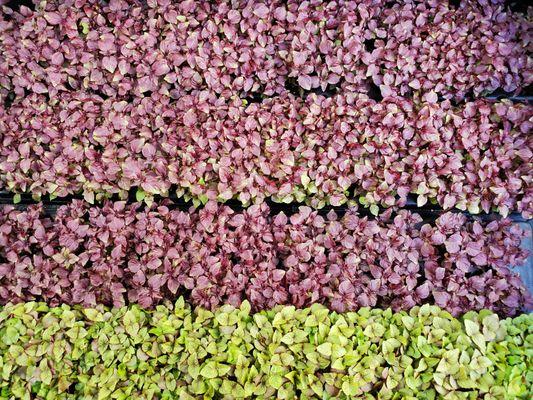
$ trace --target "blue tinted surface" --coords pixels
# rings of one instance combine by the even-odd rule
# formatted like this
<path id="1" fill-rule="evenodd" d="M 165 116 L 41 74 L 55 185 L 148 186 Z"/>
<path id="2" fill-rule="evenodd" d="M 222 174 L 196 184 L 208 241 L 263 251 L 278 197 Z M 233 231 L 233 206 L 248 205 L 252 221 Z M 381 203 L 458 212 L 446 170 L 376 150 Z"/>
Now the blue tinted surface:
<path id="1" fill-rule="evenodd" d="M 515 268 L 516 271 L 520 273 L 521 277 L 531 293 L 533 294 L 533 221 L 518 224 L 525 230 L 529 232 L 529 236 L 523 240 L 523 244 L 524 248 L 528 249 L 529 253 L 529 257 L 525 265 Z"/>

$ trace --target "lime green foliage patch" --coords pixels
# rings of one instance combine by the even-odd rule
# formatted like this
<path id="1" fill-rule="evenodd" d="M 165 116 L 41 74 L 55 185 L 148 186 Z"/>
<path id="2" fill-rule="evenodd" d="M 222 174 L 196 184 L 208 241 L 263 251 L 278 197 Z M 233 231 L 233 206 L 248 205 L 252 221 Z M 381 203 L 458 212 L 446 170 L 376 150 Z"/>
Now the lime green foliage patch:
<path id="1" fill-rule="evenodd" d="M 192 309 L 180 298 L 175 305 L 159 306 L 150 312 L 133 305 L 117 309 L 95 308 L 50 307 L 42 303 L 24 303 L 0 307 L 0 399 L 238 399 L 242 398 L 275 399 L 437 399 L 501 399 L 530 398 L 533 375 L 531 364 L 533 353 L 533 315 L 503 320 L 489 311 L 469 312 L 459 320 L 435 306 L 416 307 L 407 312 L 363 308 L 357 312 L 339 314 L 317 305 L 302 310 L 284 306 L 252 315 L 247 301 L 237 309 L 226 305 L 212 312 L 200 308 Z"/>

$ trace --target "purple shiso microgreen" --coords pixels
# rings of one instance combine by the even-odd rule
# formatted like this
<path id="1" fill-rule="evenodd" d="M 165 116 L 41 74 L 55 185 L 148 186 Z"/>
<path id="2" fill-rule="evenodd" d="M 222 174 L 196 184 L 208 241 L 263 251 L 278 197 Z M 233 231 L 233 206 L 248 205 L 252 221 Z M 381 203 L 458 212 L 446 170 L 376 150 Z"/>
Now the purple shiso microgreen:
<path id="1" fill-rule="evenodd" d="M 148 308 L 185 294 L 193 304 L 213 308 L 227 303 L 237 306 L 246 298 L 256 310 L 270 308 L 278 304 L 291 304 L 301 308 L 319 302 L 339 312 L 366 307 L 389 307 L 399 310 L 427 303 L 437 304 L 456 315 L 472 310 L 490 309 L 504 316 L 514 315 L 531 306 L 531 298 L 518 275 L 510 270 L 510 266 L 523 264 L 528 254 L 520 246 L 524 232 L 508 220 L 502 219 L 488 223 L 469 220 L 462 214 L 446 213 L 432 223 L 423 224 L 420 215 L 401 210 L 394 218 L 390 210 L 376 219 L 360 216 L 354 208 L 341 217 L 332 211 L 324 217 L 308 207 L 301 207 L 297 213 L 289 217 L 284 214 L 271 215 L 267 204 L 251 206 L 241 213 L 211 201 L 199 210 L 182 211 L 170 208 L 168 199 L 144 208 L 122 202 L 106 202 L 100 207 L 90 206 L 79 199 L 59 208 L 54 218 L 44 216 L 41 204 L 30 206 L 24 211 L 5 206 L 0 212 L 0 302 L 43 300 L 54 306 L 63 303 L 90 306 L 101 303 L 118 307 L 128 303 L 136 303 Z"/>
<path id="2" fill-rule="evenodd" d="M 116 193 L 125 197 L 131 188 L 138 188 L 138 200 L 151 201 L 155 195 L 167 196 L 176 187 L 178 194 L 199 204 L 210 200 L 225 201 L 236 198 L 244 204 L 257 204 L 270 197 L 279 202 L 304 202 L 316 208 L 356 201 L 377 211 L 377 207 L 403 206 L 409 193 L 417 196 L 419 207 L 433 201 L 446 209 L 456 208 L 476 213 L 496 210 L 504 215 L 516 210 L 528 218 L 533 212 L 532 185 L 533 139 L 529 133 L 533 124 L 533 107 L 507 101 L 492 102 L 480 99 L 454 106 L 448 101 L 436 102 L 433 91 L 416 100 L 390 97 L 378 102 L 362 94 L 337 94 L 329 98 L 313 94 L 304 100 L 288 94 L 246 105 L 238 96 L 226 101 L 208 91 L 195 92 L 171 102 L 167 96 L 154 93 L 149 97 L 126 100 L 82 92 L 64 93 L 60 98 L 49 99 L 44 95 L 34 93 L 0 111 L 0 186 L 4 189 L 41 195 L 64 196 L 81 192 L 90 203 Z"/>
<path id="3" fill-rule="evenodd" d="M 533 83 L 532 62 L 528 54 L 532 26 L 526 15 L 508 11 L 504 1 L 462 1 L 460 7 L 450 6 L 447 1 L 391 2 L 384 0 L 314 2 L 241 0 L 236 2 L 144 1 L 53 0 L 37 4 L 34 11 L 22 5 L 16 12 L 4 6 L 0 19 L 0 94 L 5 97 L 11 91 L 20 99 L 28 92 L 58 96 L 65 92 L 82 89 L 100 92 L 108 96 L 144 97 L 149 92 L 158 92 L 167 96 L 179 96 L 192 90 L 208 90 L 226 98 L 234 92 L 258 93 L 268 96 L 284 93 L 286 80 L 294 80 L 303 90 L 326 89 L 330 84 L 349 91 L 361 91 L 369 81 L 379 86 L 384 97 L 432 92 L 447 98 L 462 99 L 470 93 L 477 95 L 497 89 L 514 92 Z"/>

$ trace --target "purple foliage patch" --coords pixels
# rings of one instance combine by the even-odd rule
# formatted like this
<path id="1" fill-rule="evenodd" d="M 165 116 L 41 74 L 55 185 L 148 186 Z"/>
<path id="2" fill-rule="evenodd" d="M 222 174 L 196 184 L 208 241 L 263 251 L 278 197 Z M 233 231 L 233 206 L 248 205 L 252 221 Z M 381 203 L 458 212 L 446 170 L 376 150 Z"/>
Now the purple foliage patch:
<path id="1" fill-rule="evenodd" d="M 211 202 L 201 209 L 187 212 L 171 209 L 169 200 L 146 209 L 120 202 L 107 202 L 99 209 L 78 200 L 61 207 L 53 219 L 44 216 L 40 205 L 31 206 L 24 212 L 6 206 L 0 213 L 0 302 L 44 300 L 53 305 L 64 303 L 92 306 L 98 303 L 119 306 L 130 302 L 149 307 L 185 293 L 193 304 L 211 308 L 227 303 L 237 305 L 246 298 L 256 310 L 288 303 L 302 308 L 318 301 L 337 311 L 354 310 L 364 306 L 406 309 L 419 304 L 434 303 L 457 315 L 470 310 L 490 309 L 503 315 L 514 315 L 531 305 L 531 298 L 518 275 L 510 271 L 509 266 L 523 263 L 527 254 L 519 245 L 525 232 L 505 219 L 486 223 L 468 220 L 463 214 L 445 213 L 433 223 L 423 225 L 419 215 L 400 210 L 395 217 L 389 211 L 374 219 L 360 216 L 354 208 L 341 217 L 330 211 L 325 218 L 306 206 L 290 217 L 282 213 L 271 216 L 266 204 L 253 206 L 242 212 Z"/>
<path id="2" fill-rule="evenodd" d="M 208 90 L 228 98 L 234 93 L 260 93 L 268 96 L 284 93 L 287 80 L 294 80 L 302 90 L 325 89 L 330 85 L 349 91 L 366 90 L 369 82 L 379 87 L 383 96 L 435 92 L 447 98 L 461 99 L 470 92 L 476 95 L 499 88 L 512 92 L 532 83 L 530 48 L 532 26 L 526 15 L 507 11 L 503 0 L 468 0 L 455 7 L 442 0 L 395 2 L 384 0 L 327 1 L 270 0 L 207 1 L 133 0 L 51 0 L 36 6 L 35 12 L 23 6 L 17 13 L 5 7 L 0 20 L 0 92 L 3 96 L 12 91 L 21 98 L 26 91 L 54 96 L 73 90 L 99 91 L 109 96 L 141 96 L 156 91 L 172 98 L 194 90 Z"/>
<path id="3" fill-rule="evenodd" d="M 41 195 L 63 196 L 83 192 L 87 201 L 103 198 L 106 193 L 117 193 L 125 197 L 131 188 L 140 187 L 146 196 L 166 195 L 175 188 L 181 197 L 220 201 L 238 199 L 245 205 L 262 202 L 268 196 L 279 202 L 305 201 L 315 209 L 330 204 L 336 206 L 355 199 L 363 205 L 403 206 L 409 193 L 417 195 L 419 206 L 433 200 L 445 209 L 457 208 L 475 213 L 496 210 L 505 215 L 510 211 L 520 211 L 527 217 L 533 215 L 533 138 L 530 134 L 533 123 L 533 107 L 523 104 L 477 100 L 454 107 L 448 100 L 437 104 L 432 98 L 421 102 L 389 97 L 379 103 L 361 94 L 336 95 L 329 98 L 310 94 L 304 101 L 289 94 L 247 105 L 237 98 L 227 101 L 207 92 L 184 96 L 175 102 L 155 93 L 150 97 L 129 102 L 80 92 L 62 96 L 61 100 L 47 101 L 44 95 L 33 94 L 8 109 L 0 110 L 0 182 L 4 189 Z"/>

